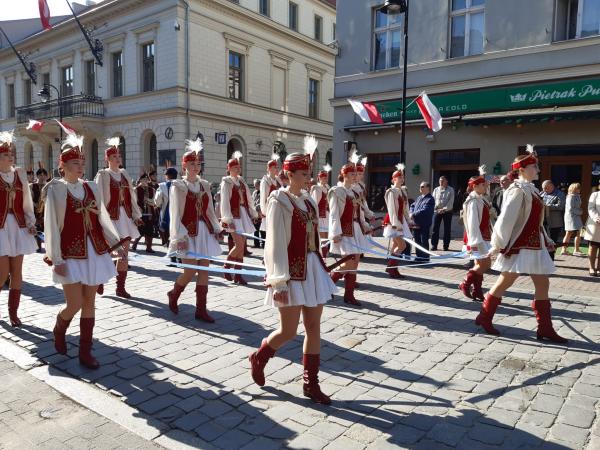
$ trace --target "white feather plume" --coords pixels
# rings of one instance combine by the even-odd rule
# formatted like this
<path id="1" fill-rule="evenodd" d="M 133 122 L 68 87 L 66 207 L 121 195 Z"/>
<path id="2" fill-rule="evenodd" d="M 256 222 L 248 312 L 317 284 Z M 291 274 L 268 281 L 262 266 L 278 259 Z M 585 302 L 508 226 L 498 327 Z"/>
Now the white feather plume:
<path id="1" fill-rule="evenodd" d="M 332 166 L 329 164 L 327 164 L 323 166 L 323 170 L 326 172 L 331 172 L 332 170 Z"/>
<path id="2" fill-rule="evenodd" d="M 271 156 L 271 160 L 278 161 L 280 160 L 280 155 L 277 153 L 273 153 Z"/>
<path id="3" fill-rule="evenodd" d="M 10 130 L 12 131 L 6 131 L 0 132 L 0 144 L 8 144 L 8 145 L 12 144 L 14 137 L 14 130 Z"/>
<path id="4" fill-rule="evenodd" d="M 107 139 L 105 142 L 109 147 L 114 147 L 118 148 L 120 144 L 121 141 L 119 136 L 118 136 Z"/>
<path id="5" fill-rule="evenodd" d="M 353 151 L 349 158 L 349 162 L 353 164 L 357 164 L 359 162 L 360 158 L 360 157 L 356 151 Z"/>
<path id="6" fill-rule="evenodd" d="M 368 159 L 369 158 L 365 156 L 365 157 L 362 158 L 360 162 L 362 166 L 366 167 Z"/>
<path id="7" fill-rule="evenodd" d="M 198 153 L 202 152 L 204 148 L 202 142 L 200 138 L 198 138 L 194 140 L 186 140 L 185 143 L 187 152 L 188 151 L 192 151 Z"/>
<path id="8" fill-rule="evenodd" d="M 238 160 L 242 158 L 243 156 L 242 152 L 240 151 L 235 151 L 232 156 L 232 159 L 236 159 Z"/>
<path id="9" fill-rule="evenodd" d="M 398 172 L 399 171 L 404 172 L 405 168 L 405 164 L 400 163 L 395 166 Z"/>
<path id="10" fill-rule="evenodd" d="M 526 152 L 530 154 L 535 154 L 534 144 L 527 144 L 526 148 Z"/>
<path id="11" fill-rule="evenodd" d="M 310 155 L 311 159 L 312 159 L 315 152 L 318 146 L 318 141 L 315 137 L 314 135 L 307 135 L 309 136 L 305 136 L 303 148 L 305 153 L 306 154 Z"/>
<path id="12" fill-rule="evenodd" d="M 65 138 L 61 147 L 61 150 L 68 150 L 68 149 L 77 147 L 82 150 L 84 140 L 83 136 L 81 136 L 74 134 L 68 134 L 66 138 Z"/>
<path id="13" fill-rule="evenodd" d="M 482 165 L 478 167 L 478 169 L 480 176 L 482 176 L 486 175 L 487 171 L 487 169 L 486 165 Z"/>

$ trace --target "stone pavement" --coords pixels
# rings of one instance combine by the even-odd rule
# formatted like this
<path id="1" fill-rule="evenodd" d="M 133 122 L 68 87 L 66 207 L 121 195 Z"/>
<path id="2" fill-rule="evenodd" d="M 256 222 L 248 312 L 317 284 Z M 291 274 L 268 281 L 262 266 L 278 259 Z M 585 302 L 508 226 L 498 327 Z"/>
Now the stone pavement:
<path id="1" fill-rule="evenodd" d="M 201 448 L 300 448 L 305 449 L 420 448 L 514 449 L 519 448 L 600 449 L 600 347 L 597 343 L 600 336 L 600 280 L 587 277 L 583 258 L 568 257 L 559 262 L 559 274 L 551 280 L 555 328 L 572 342 L 567 348 L 535 340 L 535 319 L 530 307 L 531 295 L 529 281 L 521 279 L 504 299 L 495 320 L 502 337 L 483 335 L 473 322 L 480 305 L 462 297 L 456 287 L 465 270 L 461 262 L 405 269 L 406 280 L 391 280 L 383 273 L 382 259 L 366 258 L 359 280 L 362 286 L 356 297 L 364 303 L 363 310 L 345 306 L 338 295 L 325 309 L 322 327 L 322 389 L 335 400 L 331 407 L 315 406 L 301 396 L 301 336 L 285 346 L 267 366 L 267 384 L 263 389 L 252 384 L 247 356 L 278 323 L 277 311 L 263 306 L 264 289 L 257 278 L 247 287 L 237 287 L 219 278 L 210 278 L 209 307 L 217 322 L 211 325 L 194 321 L 194 291 L 191 285 L 182 296 L 179 316 L 174 317 L 166 306 L 166 295 L 179 270 L 165 267 L 154 257 L 133 263 L 127 286 L 134 297 L 129 301 L 113 297 L 114 282 L 106 286 L 104 297 L 97 300 L 97 321 L 94 348 L 102 367 L 97 372 L 81 368 L 77 362 L 78 320 L 72 321 L 69 356 L 54 354 L 51 331 L 57 310 L 63 302 L 62 291 L 51 284 L 49 269 L 37 254 L 26 259 L 26 281 L 21 311 L 24 328 L 16 330 L 0 321 L 0 336 L 31 352 L 58 374 L 68 374 L 98 388 L 106 398 L 118 399 L 135 409 L 138 418 L 157 430 L 154 442 L 172 449 L 188 445 Z M 4 314 L 7 294 L 3 291 L 0 303 Z M 484 284 L 490 287 L 494 277 L 488 275 Z"/>
<path id="2" fill-rule="evenodd" d="M 23 449 L 75 449 L 79 450 L 96 448 L 109 449 L 143 449 L 159 447 L 141 438 L 109 420 L 81 406 L 57 392 L 46 384 L 0 356 L 0 450 Z"/>

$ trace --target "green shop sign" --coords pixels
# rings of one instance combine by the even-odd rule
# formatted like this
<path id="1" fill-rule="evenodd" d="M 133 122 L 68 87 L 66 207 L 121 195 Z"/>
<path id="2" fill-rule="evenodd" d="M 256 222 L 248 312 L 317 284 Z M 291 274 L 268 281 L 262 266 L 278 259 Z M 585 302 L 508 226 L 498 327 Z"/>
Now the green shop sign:
<path id="1" fill-rule="evenodd" d="M 518 86 L 429 96 L 440 112 L 443 117 L 449 117 L 469 114 L 526 109 L 546 108 L 550 107 L 600 103 L 600 79 L 588 79 L 565 82 Z M 375 102 L 377 108 L 385 122 L 401 121 L 402 101 Z M 421 117 L 416 104 L 414 102 L 407 110 L 407 120 L 420 119 Z"/>

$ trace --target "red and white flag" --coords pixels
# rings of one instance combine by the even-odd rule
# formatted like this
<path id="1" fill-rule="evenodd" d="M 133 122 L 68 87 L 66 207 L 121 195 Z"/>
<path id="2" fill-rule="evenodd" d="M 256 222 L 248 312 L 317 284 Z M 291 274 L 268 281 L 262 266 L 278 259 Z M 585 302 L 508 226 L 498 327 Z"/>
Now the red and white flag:
<path id="1" fill-rule="evenodd" d="M 40 18 L 43 28 L 47 30 L 52 29 L 52 25 L 50 23 L 50 19 L 51 17 L 49 8 L 47 2 L 47 0 L 38 0 L 38 4 L 39 8 Z"/>
<path id="2" fill-rule="evenodd" d="M 73 135 L 77 134 L 75 130 L 66 124 L 56 119 L 54 119 L 67 135 Z"/>
<path id="3" fill-rule="evenodd" d="M 41 131 L 44 125 L 44 122 L 35 120 L 29 119 L 29 123 L 27 127 L 25 128 L 28 130 L 32 130 L 36 132 L 37 132 Z"/>
<path id="4" fill-rule="evenodd" d="M 383 124 L 384 122 L 381 116 L 376 107 L 373 103 L 362 102 L 350 99 L 348 101 L 352 107 L 355 113 L 365 122 L 379 124 Z"/>
<path id="5" fill-rule="evenodd" d="M 424 91 L 416 100 L 417 105 L 429 129 L 435 132 L 441 131 L 442 127 L 442 117 L 439 111 L 435 105 L 431 101 Z"/>

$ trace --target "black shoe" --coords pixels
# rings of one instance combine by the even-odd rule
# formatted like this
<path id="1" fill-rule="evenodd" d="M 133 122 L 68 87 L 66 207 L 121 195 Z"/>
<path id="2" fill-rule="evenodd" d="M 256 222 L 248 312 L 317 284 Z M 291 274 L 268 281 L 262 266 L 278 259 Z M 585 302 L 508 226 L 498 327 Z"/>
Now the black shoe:
<path id="1" fill-rule="evenodd" d="M 437 251 L 437 247 L 436 246 L 432 246 L 431 249 L 431 251 Z"/>
<path id="2" fill-rule="evenodd" d="M 444 247 L 443 251 L 449 251 L 449 248 L 448 247 Z"/>

